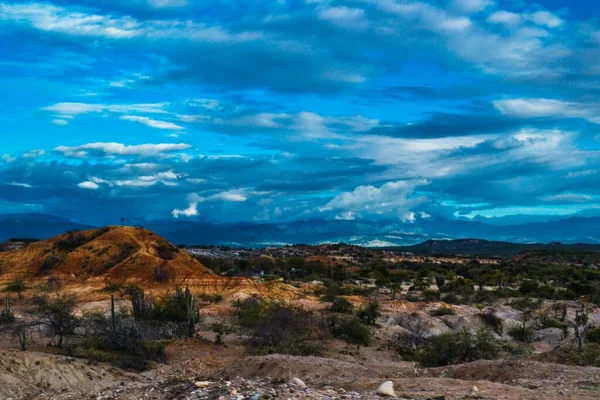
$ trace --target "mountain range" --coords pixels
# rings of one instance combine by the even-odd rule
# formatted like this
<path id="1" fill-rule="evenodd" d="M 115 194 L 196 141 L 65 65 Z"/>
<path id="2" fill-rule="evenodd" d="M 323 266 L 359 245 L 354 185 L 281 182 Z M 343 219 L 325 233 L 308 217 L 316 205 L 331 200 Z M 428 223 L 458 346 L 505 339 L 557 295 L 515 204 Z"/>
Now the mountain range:
<path id="1" fill-rule="evenodd" d="M 173 243 L 190 245 L 194 244 L 223 245 L 246 247 L 263 247 L 290 244 L 345 243 L 358 245 L 380 247 L 413 245 L 432 239 L 455 239 L 478 238 L 487 240 L 520 243 L 583 243 L 600 244 L 600 217 L 583 218 L 577 217 L 552 221 L 505 225 L 492 224 L 479 221 L 453 220 L 442 218 L 431 218 L 408 223 L 396 221 L 357 221 L 335 220 L 330 221 L 316 220 L 275 223 L 252 223 L 218 224 L 206 221 L 159 220 L 145 221 L 130 221 L 156 232 Z M 0 240 L 6 240 L 10 238 L 26 238 L 45 239 L 67 231 L 93 228 L 92 226 L 49 215 L 33 214 L 10 214 L 0 215 Z"/>

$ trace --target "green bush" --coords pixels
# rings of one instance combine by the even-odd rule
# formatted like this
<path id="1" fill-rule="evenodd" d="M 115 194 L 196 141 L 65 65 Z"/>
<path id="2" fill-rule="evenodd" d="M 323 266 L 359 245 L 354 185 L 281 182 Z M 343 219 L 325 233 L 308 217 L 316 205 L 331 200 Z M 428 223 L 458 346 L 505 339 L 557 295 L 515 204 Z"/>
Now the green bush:
<path id="1" fill-rule="evenodd" d="M 453 293 L 449 293 L 441 297 L 441 300 L 449 304 L 459 304 L 460 302 L 460 297 Z"/>
<path id="2" fill-rule="evenodd" d="M 335 315 L 330 317 L 329 322 L 329 329 L 333 337 L 344 340 L 348 343 L 353 344 L 367 346 L 369 345 L 373 331 L 372 327 L 363 324 L 361 320 L 356 317 L 342 315 Z"/>
<path id="3" fill-rule="evenodd" d="M 427 301 L 435 301 L 440 299 L 440 293 L 438 290 L 430 289 L 426 289 L 422 291 L 422 295 L 426 302 Z"/>
<path id="4" fill-rule="evenodd" d="M 535 337 L 535 332 L 532 327 L 526 326 L 516 326 L 509 329 L 508 333 L 513 339 L 524 342 L 532 342 Z"/>
<path id="5" fill-rule="evenodd" d="M 381 315 L 380 311 L 380 307 L 379 303 L 375 302 L 370 302 L 358 310 L 356 314 L 359 319 L 366 324 L 371 325 L 376 325 L 376 319 Z"/>
<path id="6" fill-rule="evenodd" d="M 513 299 L 508 305 L 518 310 L 522 311 L 537 310 L 541 305 L 543 301 L 542 299 L 534 300 L 528 297 L 522 297 L 524 298 Z"/>
<path id="7" fill-rule="evenodd" d="M 453 308 L 445 306 L 443 306 L 429 312 L 430 315 L 439 317 L 440 316 L 452 315 L 456 315 L 456 311 Z"/>
<path id="8" fill-rule="evenodd" d="M 481 328 L 476 334 L 472 334 L 466 330 L 459 333 L 447 333 L 432 337 L 427 339 L 420 355 L 420 361 L 423 367 L 435 367 L 468 362 L 483 359 L 493 359 L 497 358 L 502 348 L 500 342 L 495 339 L 489 329 Z"/>
<path id="9" fill-rule="evenodd" d="M 581 351 L 574 349 L 569 352 L 567 357 L 567 361 L 574 364 L 581 366 L 589 366 L 600 367 L 600 344 L 596 343 L 586 343 L 581 350 Z"/>
<path id="10" fill-rule="evenodd" d="M 338 313 L 347 314 L 352 314 L 354 311 L 354 307 L 352 303 L 346 299 L 342 297 L 336 297 L 333 301 L 329 309 L 330 311 Z"/>
<path id="11" fill-rule="evenodd" d="M 265 354 L 280 353 L 304 356 L 322 354 L 326 335 L 326 327 L 313 313 L 285 303 L 264 300 L 253 297 L 237 303 L 237 314 L 240 325 L 248 329 L 251 336 L 246 342 L 246 353 L 260 355 Z"/>
<path id="12" fill-rule="evenodd" d="M 217 293 L 211 294 L 206 293 L 202 293 L 198 295 L 199 300 L 208 303 L 218 303 L 222 301 L 223 299 L 223 295 Z"/>
<path id="13" fill-rule="evenodd" d="M 7 293 L 17 293 L 20 299 L 22 296 L 22 292 L 26 291 L 28 289 L 27 288 L 24 283 L 20 280 L 15 280 L 5 284 L 5 286 L 2 290 L 2 292 Z"/>
<path id="14" fill-rule="evenodd" d="M 587 341 L 593 343 L 600 343 L 600 328 L 590 328 L 587 333 L 586 338 Z"/>

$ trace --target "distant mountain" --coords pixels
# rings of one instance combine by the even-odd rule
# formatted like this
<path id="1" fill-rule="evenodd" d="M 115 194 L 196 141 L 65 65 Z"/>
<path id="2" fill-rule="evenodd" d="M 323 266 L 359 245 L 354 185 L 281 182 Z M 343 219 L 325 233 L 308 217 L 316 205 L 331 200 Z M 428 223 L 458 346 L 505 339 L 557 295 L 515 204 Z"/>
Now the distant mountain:
<path id="1" fill-rule="evenodd" d="M 454 255 L 477 256 L 500 257 L 511 257 L 519 255 L 522 257 L 540 256 L 547 253 L 566 253 L 573 252 L 600 253 L 600 244 L 594 244 L 578 243 L 574 244 L 550 243 L 546 244 L 540 243 L 525 244 L 475 239 L 457 239 L 455 240 L 428 240 L 422 243 L 415 245 L 394 247 L 390 249 L 400 252 L 408 252 L 420 255 Z"/>
<path id="2" fill-rule="evenodd" d="M 419 220 L 413 223 L 405 223 L 397 221 L 350 221 L 340 220 L 326 221 L 318 220 L 255 224 L 251 223 L 217 224 L 205 221 L 181 220 L 166 220 L 142 221 L 140 225 L 156 232 L 175 244 L 205 244 L 247 247 L 260 247 L 289 244 L 346 243 L 355 245 L 384 247 L 413 245 L 434 239 L 458 239 L 479 238 L 489 241 L 518 243 L 523 244 L 560 242 L 569 244 L 578 243 L 600 244 L 600 216 L 589 218 L 569 218 L 552 221 L 507 225 L 491 224 L 479 221 L 465 220 L 451 220 L 443 218 L 432 218 Z M 0 240 L 15 237 L 26 237 L 44 239 L 69 230 L 86 229 L 91 227 L 55 217 L 38 214 L 0 215 Z"/>
<path id="3" fill-rule="evenodd" d="M 23 214 L 16 214 L 0 215 L 0 241 L 7 240 L 13 238 L 23 238 L 46 239 L 71 230 L 79 230 L 92 228 L 92 226 L 83 224 L 75 223 L 59 217 L 49 215 L 33 213 L 25 213 Z"/>

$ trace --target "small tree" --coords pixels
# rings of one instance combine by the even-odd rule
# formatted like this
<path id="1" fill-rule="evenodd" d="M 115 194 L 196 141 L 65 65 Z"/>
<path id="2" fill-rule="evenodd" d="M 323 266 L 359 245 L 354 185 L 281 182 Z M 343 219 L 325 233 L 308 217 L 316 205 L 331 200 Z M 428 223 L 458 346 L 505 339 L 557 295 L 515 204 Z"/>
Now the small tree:
<path id="1" fill-rule="evenodd" d="M 75 306 L 75 298 L 71 296 L 66 297 L 58 297 L 53 300 L 43 297 L 39 302 L 37 306 L 36 313 L 40 319 L 41 323 L 50 327 L 55 335 L 58 336 L 58 341 L 57 346 L 62 348 L 64 337 L 69 336 L 74 334 L 75 329 L 79 324 L 79 320 L 73 313 Z"/>
<path id="2" fill-rule="evenodd" d="M 6 285 L 2 290 L 2 292 L 7 293 L 16 293 L 21 300 L 23 297 L 22 293 L 27 290 L 27 288 L 21 280 L 16 280 L 8 283 Z"/>
<path id="3" fill-rule="evenodd" d="M 381 315 L 380 311 L 380 307 L 379 303 L 375 302 L 371 302 L 357 311 L 357 316 L 360 320 L 369 325 L 376 325 L 376 319 Z"/>
<path id="4" fill-rule="evenodd" d="M 336 297 L 333 301 L 330 307 L 330 311 L 338 313 L 347 314 L 352 314 L 354 311 L 354 307 L 351 302 L 346 299 L 342 297 Z"/>

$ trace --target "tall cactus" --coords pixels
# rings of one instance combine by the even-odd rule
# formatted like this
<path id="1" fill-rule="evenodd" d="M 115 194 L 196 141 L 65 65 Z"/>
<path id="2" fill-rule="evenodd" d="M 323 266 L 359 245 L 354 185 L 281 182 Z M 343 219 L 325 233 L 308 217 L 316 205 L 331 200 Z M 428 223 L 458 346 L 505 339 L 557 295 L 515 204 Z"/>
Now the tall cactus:
<path id="1" fill-rule="evenodd" d="M 111 323 L 113 332 L 116 331 L 116 326 L 115 307 L 114 294 L 111 294 Z"/>
<path id="2" fill-rule="evenodd" d="M 186 306 L 187 322 L 187 337 L 193 337 L 195 330 L 195 326 L 199 319 L 199 310 L 195 306 L 195 302 L 188 285 L 186 288 L 184 297 Z"/>

